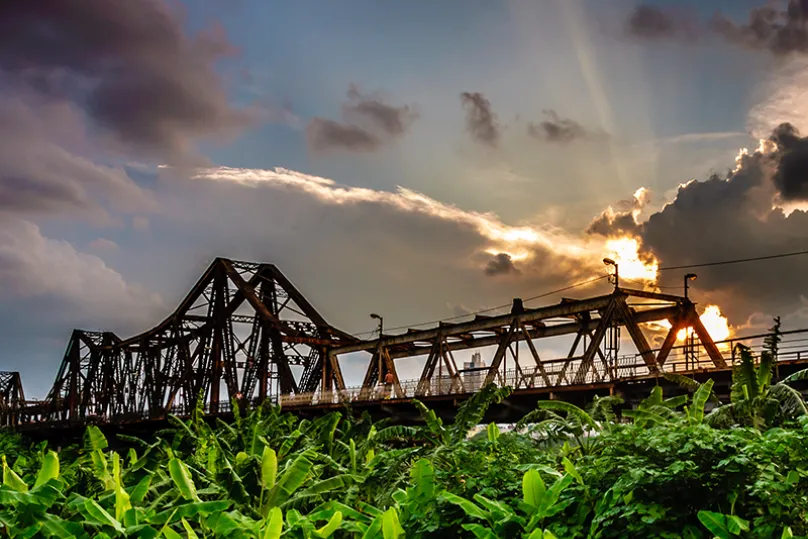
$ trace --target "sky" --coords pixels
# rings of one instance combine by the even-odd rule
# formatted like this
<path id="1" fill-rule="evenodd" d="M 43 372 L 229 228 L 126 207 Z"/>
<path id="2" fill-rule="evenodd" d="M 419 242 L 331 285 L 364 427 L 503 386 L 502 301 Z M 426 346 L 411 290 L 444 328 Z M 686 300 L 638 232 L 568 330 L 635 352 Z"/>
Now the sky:
<path id="1" fill-rule="evenodd" d="M 710 1 L 497 0 L 288 2 L 140 0 L 110 7 L 104 0 L 12 0 L 0 12 L 0 369 L 21 371 L 28 396 L 43 397 L 54 379 L 72 328 L 110 330 L 125 337 L 149 329 L 169 314 L 215 257 L 275 263 L 335 327 L 360 335 L 376 327 L 368 312 L 382 313 L 388 328 L 449 317 L 543 293 L 604 274 L 601 258 L 614 254 L 615 239 L 632 239 L 642 265 L 663 267 L 806 250 L 808 179 L 808 104 L 808 2 Z M 691 289 L 700 309 L 715 303 L 737 334 L 769 327 L 772 316 L 781 315 L 785 329 L 808 327 L 808 305 L 804 285 L 808 259 L 705 268 Z M 663 271 L 637 286 L 681 287 L 681 273 Z M 575 294 L 600 294 L 609 287 L 602 281 Z M 353 365 L 346 377 L 361 380 L 363 366 Z"/>

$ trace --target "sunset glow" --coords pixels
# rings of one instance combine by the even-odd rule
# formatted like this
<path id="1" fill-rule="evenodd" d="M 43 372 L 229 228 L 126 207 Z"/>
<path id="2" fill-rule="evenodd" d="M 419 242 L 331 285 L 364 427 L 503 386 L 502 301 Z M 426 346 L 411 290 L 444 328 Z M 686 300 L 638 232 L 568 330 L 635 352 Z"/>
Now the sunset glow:
<path id="1" fill-rule="evenodd" d="M 727 319 L 722 314 L 719 306 L 712 304 L 706 307 L 699 318 L 707 331 L 715 342 L 727 340 L 733 336 L 734 332 Z M 693 334 L 694 328 L 690 327 L 677 332 L 677 343 L 684 343 L 685 339 Z M 654 324 L 658 327 L 670 329 L 672 325 L 667 320 L 663 320 Z M 719 344 L 718 346 L 721 351 L 729 351 L 729 346 L 725 344 Z"/>
<path id="2" fill-rule="evenodd" d="M 640 242 L 635 238 L 627 237 L 608 239 L 605 245 L 605 256 L 613 259 L 619 265 L 619 276 L 629 279 L 651 282 L 656 282 L 659 264 L 653 256 L 640 254 Z"/>

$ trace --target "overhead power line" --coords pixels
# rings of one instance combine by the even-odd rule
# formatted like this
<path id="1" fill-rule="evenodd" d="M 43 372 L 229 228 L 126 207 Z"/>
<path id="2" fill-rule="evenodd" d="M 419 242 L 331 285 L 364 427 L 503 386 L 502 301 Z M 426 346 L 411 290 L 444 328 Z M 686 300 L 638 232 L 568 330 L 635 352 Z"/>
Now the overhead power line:
<path id="1" fill-rule="evenodd" d="M 673 266 L 659 267 L 658 271 L 666 271 L 690 269 L 761 261 L 805 255 L 808 255 L 808 250 L 771 255 L 730 260 Z M 510 307 L 512 303 L 508 303 L 455 316 L 418 323 L 405 325 L 389 328 L 390 331 L 417 327 L 455 320 Z M 580 282 L 558 289 L 523 299 L 525 302 L 553 295 L 569 290 L 590 284 L 609 277 L 611 275 L 603 275 L 589 280 Z M 358 336 L 371 335 L 377 331 L 373 330 L 354 334 Z M 656 286 L 660 288 L 682 288 L 679 286 Z M 626 279 L 633 282 L 640 282 L 632 279 Z"/>
<path id="2" fill-rule="evenodd" d="M 768 260 L 784 258 L 803 255 L 808 255 L 808 251 L 799 251 L 772 255 L 748 258 L 695 264 L 663 267 L 659 268 L 658 271 L 664 271 L 699 268 L 732 264 L 751 262 Z"/>
<path id="3" fill-rule="evenodd" d="M 460 319 L 501 309 L 511 307 L 513 303 L 508 303 L 467 313 L 460 315 L 413 324 L 404 325 L 391 328 L 385 328 L 391 331 L 402 329 L 412 328 Z M 523 299 L 526 302 L 556 294 L 572 289 L 580 287 L 610 277 L 610 275 L 603 275 L 598 277 L 577 283 L 561 288 Z M 374 334 L 376 330 L 354 334 L 358 336 Z"/>

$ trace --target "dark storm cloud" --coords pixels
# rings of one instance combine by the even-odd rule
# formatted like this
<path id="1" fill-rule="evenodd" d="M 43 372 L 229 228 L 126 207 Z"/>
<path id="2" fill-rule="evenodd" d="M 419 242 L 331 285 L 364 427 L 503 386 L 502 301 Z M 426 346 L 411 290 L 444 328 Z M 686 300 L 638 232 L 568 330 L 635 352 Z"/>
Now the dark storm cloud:
<path id="1" fill-rule="evenodd" d="M 779 149 L 765 154 L 757 152 L 742 158 L 738 169 L 724 177 L 714 175 L 703 181 L 691 181 L 681 186 L 673 200 L 636 227 L 632 227 L 629 211 L 611 212 L 607 220 L 602 215 L 590 227 L 590 231 L 606 235 L 618 235 L 625 231 L 640 238 L 644 249 L 651 251 L 661 261 L 661 266 L 695 264 L 805 250 L 808 213 L 796 210 L 787 215 L 776 206 L 779 200 L 805 197 L 804 179 L 806 143 L 791 126 L 785 124 L 778 127 L 770 137 Z M 697 301 L 703 304 L 715 302 L 728 314 L 733 325 L 743 323 L 754 312 L 786 316 L 804 307 L 799 297 L 808 297 L 804 276 L 808 273 L 808 257 L 796 257 L 781 260 L 698 268 L 699 279 L 694 285 Z M 680 286 L 683 271 L 661 274 L 663 286 Z"/>
<path id="2" fill-rule="evenodd" d="M 773 181 L 783 200 L 793 201 L 798 200 L 808 200 L 808 138 L 801 138 L 797 129 L 790 124 L 781 124 L 773 133 L 772 140 L 778 146 L 779 163 Z"/>
<path id="3" fill-rule="evenodd" d="M 808 0 L 789 0 L 783 9 L 773 2 L 750 10 L 747 22 L 738 23 L 718 11 L 705 23 L 698 22 L 694 13 L 683 10 L 677 11 L 644 4 L 636 6 L 627 19 L 626 30 L 629 35 L 643 39 L 672 39 L 691 40 L 707 32 L 714 34 L 729 43 L 754 49 L 765 50 L 777 55 L 808 52 Z"/>
<path id="4" fill-rule="evenodd" d="M 190 37 L 183 31 L 181 17 L 162 0 L 143 0 L 135 2 L 111 2 L 104 0 L 8 0 L 0 4 L 0 74 L 17 89 L 71 101 L 84 107 L 95 125 L 111 136 L 112 140 L 128 149 L 135 148 L 160 157 L 175 156 L 187 153 L 196 137 L 233 132 L 247 123 L 247 114 L 230 107 L 221 81 L 214 69 L 215 61 L 235 52 L 221 32 L 213 30 Z"/>
<path id="5" fill-rule="evenodd" d="M 685 8 L 675 8 L 668 6 L 663 7 L 641 4 L 636 6 L 626 21 L 625 30 L 626 34 L 637 39 L 668 40 L 682 40 L 691 41 L 700 38 L 704 31 L 704 25 L 700 22 L 694 13 Z"/>
<path id="6" fill-rule="evenodd" d="M 0 159 L 0 212 L 27 213 L 70 214 L 101 222 L 109 217 L 104 206 L 111 206 L 117 210 L 127 212 L 150 211 L 156 204 L 152 196 L 139 187 L 128 175 L 123 168 L 97 164 L 71 151 L 69 145 L 81 146 L 83 142 L 81 120 L 71 106 L 44 102 L 27 103 L 20 99 L 6 98 L 0 100 Z"/>
<path id="7" fill-rule="evenodd" d="M 362 95 L 356 85 L 351 84 L 347 94 L 350 101 L 342 105 L 342 115 L 345 122 L 338 122 L 330 119 L 314 117 L 306 127 L 307 140 L 310 148 L 316 151 L 335 149 L 360 152 L 373 151 L 396 138 L 404 135 L 419 115 L 406 105 L 398 107 L 387 104 L 379 95 Z"/>
<path id="8" fill-rule="evenodd" d="M 608 236 L 636 235 L 640 228 L 632 212 L 613 212 L 605 211 L 594 220 L 590 224 L 586 231 L 589 234 L 594 234 Z"/>
<path id="9" fill-rule="evenodd" d="M 635 236 L 639 233 L 641 226 L 637 219 L 639 213 L 650 201 L 650 193 L 644 187 L 635 192 L 631 200 L 622 200 L 617 203 L 615 208 L 609 207 L 590 223 L 585 233 L 608 237 L 628 235 Z"/>
<path id="10" fill-rule="evenodd" d="M 737 24 L 721 14 L 716 14 L 710 24 L 711 28 L 728 41 L 752 48 L 768 50 L 774 54 L 780 55 L 795 52 L 801 53 L 808 52 L 808 29 L 805 24 L 808 20 L 808 0 L 789 0 L 785 10 L 778 10 L 772 5 L 767 5 L 751 10 L 747 24 Z"/>
<path id="11" fill-rule="evenodd" d="M 489 276 L 494 276 L 510 274 L 519 274 L 520 272 L 515 266 L 510 255 L 503 253 L 499 253 L 489 260 L 484 270 L 485 274 Z"/>
<path id="12" fill-rule="evenodd" d="M 340 149 L 359 152 L 376 150 L 381 145 L 381 140 L 374 134 L 358 126 L 340 123 L 332 120 L 321 118 L 313 118 L 306 127 L 306 134 L 309 147 L 316 151 L 324 151 L 332 149 Z"/>
<path id="13" fill-rule="evenodd" d="M 664 10 L 660 7 L 640 4 L 634 8 L 626 23 L 626 32 L 634 37 L 656 39 L 680 37 L 683 33 L 684 27 L 682 19 L 673 12 L 669 10 Z"/>
<path id="14" fill-rule="evenodd" d="M 585 138 L 590 135 L 583 126 L 574 120 L 567 118 L 561 118 L 554 110 L 545 110 L 544 113 L 548 119 L 537 124 L 530 122 L 527 127 L 528 134 L 534 138 L 554 143 L 566 144 L 575 140 Z"/>
<path id="15" fill-rule="evenodd" d="M 462 105 L 466 111 L 466 128 L 474 141 L 493 147 L 498 145 L 501 133 L 501 128 L 498 121 L 497 116 L 493 111 L 490 101 L 481 93 L 477 92 L 463 92 L 461 95 L 461 101 Z"/>
<path id="16" fill-rule="evenodd" d="M 387 104 L 378 96 L 360 94 L 357 85 L 352 84 L 348 91 L 348 96 L 351 101 L 343 106 L 343 116 L 347 119 L 355 119 L 359 122 L 366 120 L 374 127 L 391 136 L 398 136 L 404 134 L 418 116 L 408 105 L 397 107 Z"/>

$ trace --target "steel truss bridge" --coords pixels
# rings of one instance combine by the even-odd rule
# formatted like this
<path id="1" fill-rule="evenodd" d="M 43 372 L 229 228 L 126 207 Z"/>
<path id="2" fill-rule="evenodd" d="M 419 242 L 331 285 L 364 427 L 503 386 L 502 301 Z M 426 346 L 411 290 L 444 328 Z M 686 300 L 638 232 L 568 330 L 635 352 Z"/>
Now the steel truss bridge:
<path id="1" fill-rule="evenodd" d="M 554 398 L 583 402 L 596 394 L 647 392 L 648 384 L 664 383 L 663 372 L 674 372 L 699 378 L 714 377 L 727 386 L 736 341 L 759 348 L 765 335 L 756 335 L 715 343 L 699 319 L 694 303 L 686 297 L 618 287 L 608 294 L 584 299 L 563 299 L 559 304 L 528 309 L 516 298 L 508 315 L 476 316 L 470 322 L 440 323 L 437 327 L 362 340 L 330 325 L 276 266 L 218 258 L 212 263 L 174 312 L 155 328 L 125 340 L 110 332 L 73 330 L 53 385 L 44 401 L 26 401 L 18 372 L 0 373 L 0 426 L 34 430 L 77 427 L 92 423 L 107 425 L 132 425 L 164 420 L 168 414 L 187 417 L 198 404 L 210 416 L 231 416 L 233 404 L 248 406 L 269 400 L 306 416 L 348 406 L 385 415 L 403 413 L 415 397 L 434 407 L 451 409 L 488 382 L 513 387 L 508 418 L 533 408 L 537 399 Z M 784 332 L 777 367 L 782 375 L 808 365 L 808 330 Z M 347 387 L 340 362 L 358 354 L 370 359 L 360 387 Z M 400 379 L 396 361 L 408 358 L 422 358 L 423 368 L 417 380 Z M 544 340 L 565 337 L 570 350 L 562 359 L 538 353 Z M 456 356 L 463 351 L 487 352 L 485 360 L 459 368 Z M 658 330 L 668 325 L 660 346 L 652 346 L 647 335 L 653 322 Z M 621 341 L 629 341 L 637 352 L 620 356 Z M 677 334 L 686 328 L 692 336 L 677 345 Z M 382 384 L 392 374 L 392 385 Z"/>

